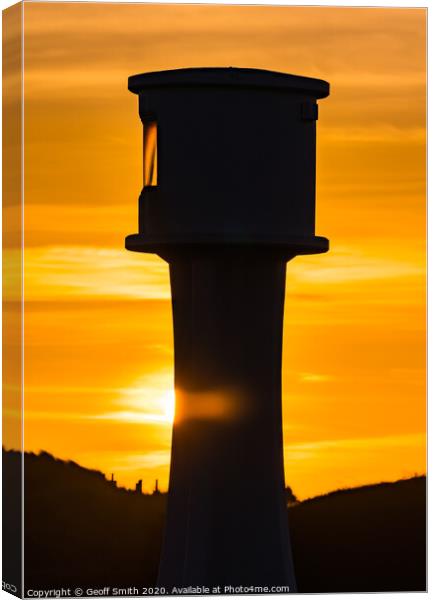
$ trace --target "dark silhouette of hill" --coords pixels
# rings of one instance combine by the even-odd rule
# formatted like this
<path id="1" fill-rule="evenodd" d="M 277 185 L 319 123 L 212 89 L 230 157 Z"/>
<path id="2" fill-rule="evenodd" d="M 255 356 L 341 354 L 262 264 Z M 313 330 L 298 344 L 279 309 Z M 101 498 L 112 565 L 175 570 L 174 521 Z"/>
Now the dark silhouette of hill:
<path id="1" fill-rule="evenodd" d="M 165 509 L 165 495 L 145 495 L 112 486 L 102 473 L 82 468 L 75 463 L 57 460 L 47 453 L 25 454 L 25 588 L 83 587 L 149 585 L 155 585 L 157 574 Z"/>
<path id="2" fill-rule="evenodd" d="M 38 455 L 25 453 L 25 556 L 26 588 L 40 589 L 62 587 L 105 587 L 154 586 L 156 582 L 166 502 L 166 494 L 146 495 L 115 487 L 99 472 L 83 468 L 71 461 L 61 461 L 44 452 Z M 423 591 L 426 587 L 425 573 L 426 551 L 426 477 L 415 477 L 411 479 L 338 491 L 291 505 L 288 510 L 298 588 L 300 592 Z M 19 453 L 5 450 L 2 458 L 9 467 L 19 463 Z"/>
<path id="3" fill-rule="evenodd" d="M 21 558 L 22 554 L 21 503 L 21 482 L 22 456 L 16 452 L 8 452 L 2 451 L 2 515 L 2 581 L 9 585 L 8 589 L 17 595 L 21 596 Z"/>
<path id="4" fill-rule="evenodd" d="M 319 592 L 424 591 L 426 587 L 426 477 L 418 476 L 410 479 L 337 491 L 302 502 L 289 508 L 290 525 L 296 573 L 299 590 L 303 592 Z"/>

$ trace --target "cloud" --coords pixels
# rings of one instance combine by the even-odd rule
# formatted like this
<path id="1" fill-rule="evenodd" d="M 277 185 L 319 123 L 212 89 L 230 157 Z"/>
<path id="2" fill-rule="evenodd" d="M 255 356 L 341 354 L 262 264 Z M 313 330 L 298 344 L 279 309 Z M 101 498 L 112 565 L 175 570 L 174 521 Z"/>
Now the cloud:
<path id="1" fill-rule="evenodd" d="M 285 449 L 295 449 L 305 450 L 313 452 L 320 451 L 326 449 L 351 449 L 366 448 L 373 449 L 382 447 L 397 446 L 402 446 L 425 445 L 425 433 L 414 433 L 412 434 L 398 435 L 378 437 L 343 439 L 334 440 L 330 439 L 313 442 L 293 444 L 289 444 L 285 445 Z"/>
<path id="2" fill-rule="evenodd" d="M 325 382 L 333 381 L 335 379 L 333 376 L 325 374 L 313 373 L 300 373 L 299 376 L 300 380 L 304 382 L 320 383 Z"/>
<path id="3" fill-rule="evenodd" d="M 71 246 L 29 248 L 25 253 L 25 285 L 24 296 L 26 301 L 83 298 L 117 298 L 170 299 L 168 265 L 156 256 L 107 248 Z M 7 250 L 7 257 L 13 256 L 15 250 Z M 8 276 L 13 277 L 15 272 L 13 268 Z"/>
<path id="4" fill-rule="evenodd" d="M 62 4 L 56 5 L 26 3 L 26 85 L 29 103 L 69 103 L 73 98 L 97 105 L 110 100 L 127 103 L 126 79 L 131 74 L 146 71 L 195 66 L 241 66 L 270 69 L 324 78 L 332 82 L 332 103 L 324 105 L 325 117 L 332 126 L 367 127 L 375 114 L 385 123 L 393 123 L 406 129 L 421 125 L 425 96 L 425 29 L 426 11 L 422 9 L 382 9 L 313 7 L 205 6 L 123 5 Z"/>
<path id="5" fill-rule="evenodd" d="M 345 292 L 351 292 L 350 284 L 357 284 L 396 280 L 424 281 L 425 275 L 425 265 L 418 255 L 405 259 L 396 257 L 394 251 L 390 254 L 384 256 L 383 249 L 381 253 L 371 254 L 364 248 L 344 246 L 336 246 L 327 256 L 311 257 L 303 260 L 299 260 L 289 263 L 288 274 L 289 279 L 299 285 L 308 284 L 322 284 L 345 287 Z"/>
<path id="6" fill-rule="evenodd" d="M 24 297 L 26 301 L 45 300 L 62 300 L 98 298 L 103 299 L 150 299 L 167 300 L 171 298 L 168 265 L 157 256 L 107 248 L 77 246 L 32 247 L 26 250 L 24 263 L 25 275 Z M 417 281 L 423 284 L 425 277 L 425 265 L 419 254 L 400 259 L 393 254 L 385 255 L 379 253 L 371 254 L 362 248 L 346 246 L 336 246 L 329 255 L 299 259 L 289 263 L 288 272 L 289 281 L 288 295 L 295 284 L 299 294 L 309 294 L 308 285 L 315 285 L 313 296 L 321 291 L 316 284 L 322 284 L 346 287 L 351 283 L 360 285 L 364 282 L 399 280 Z M 13 284 L 19 273 L 17 269 L 19 250 L 5 249 L 5 284 Z"/>

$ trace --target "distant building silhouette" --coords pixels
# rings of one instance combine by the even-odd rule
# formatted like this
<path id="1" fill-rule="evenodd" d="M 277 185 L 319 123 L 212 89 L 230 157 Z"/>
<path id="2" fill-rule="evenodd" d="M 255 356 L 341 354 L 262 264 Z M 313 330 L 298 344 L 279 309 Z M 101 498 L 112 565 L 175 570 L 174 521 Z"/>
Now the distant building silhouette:
<path id="1" fill-rule="evenodd" d="M 153 495 L 160 495 L 161 493 L 159 489 L 158 480 L 157 478 L 155 481 L 155 487 L 153 491 Z"/>
<path id="2" fill-rule="evenodd" d="M 142 480 L 140 479 L 136 484 L 135 488 L 135 492 L 141 494 L 142 494 Z"/>
<path id="3" fill-rule="evenodd" d="M 287 486 L 285 489 L 287 506 L 291 506 L 298 503 L 299 501 L 295 494 L 293 492 L 291 487 Z"/>
<path id="4" fill-rule="evenodd" d="M 111 480 L 109 482 L 113 487 L 117 487 L 117 482 L 114 478 L 114 473 L 112 473 L 111 476 Z"/>

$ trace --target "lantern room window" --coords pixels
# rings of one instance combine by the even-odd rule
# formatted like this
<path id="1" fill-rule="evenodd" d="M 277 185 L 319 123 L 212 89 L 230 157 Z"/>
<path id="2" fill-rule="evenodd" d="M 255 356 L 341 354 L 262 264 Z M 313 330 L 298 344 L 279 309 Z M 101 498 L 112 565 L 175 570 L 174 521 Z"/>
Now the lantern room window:
<path id="1" fill-rule="evenodd" d="M 144 187 L 152 187 L 157 186 L 157 122 L 154 120 L 150 120 L 143 123 L 143 181 Z"/>

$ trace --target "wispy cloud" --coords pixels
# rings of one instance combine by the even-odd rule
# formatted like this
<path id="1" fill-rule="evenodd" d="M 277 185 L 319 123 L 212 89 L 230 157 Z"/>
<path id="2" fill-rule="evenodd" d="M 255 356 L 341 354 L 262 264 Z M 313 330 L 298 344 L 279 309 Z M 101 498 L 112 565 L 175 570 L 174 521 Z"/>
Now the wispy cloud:
<path id="1" fill-rule="evenodd" d="M 25 300 L 33 300 L 78 298 L 125 298 L 164 299 L 170 298 L 168 265 L 154 255 L 140 254 L 109 248 L 70 246 L 58 247 L 47 247 L 31 248 L 25 252 Z M 9 254 L 16 251 L 8 250 Z"/>
<path id="2" fill-rule="evenodd" d="M 380 448 L 389 447 L 424 446 L 426 441 L 426 437 L 424 433 L 417 433 L 413 434 L 399 435 L 377 437 L 360 438 L 346 439 L 330 439 L 304 443 L 288 444 L 284 446 L 285 450 L 292 455 L 302 452 L 306 455 L 310 455 L 327 450 L 340 450 L 367 449 L 372 452 Z"/>
<path id="3" fill-rule="evenodd" d="M 332 376 L 327 374 L 319 373 L 300 373 L 299 375 L 299 379 L 304 382 L 320 383 L 325 382 L 333 381 L 335 378 Z"/>
<path id="4" fill-rule="evenodd" d="M 348 284 L 361 281 L 369 282 L 373 280 L 386 280 L 402 278 L 425 277 L 425 268 L 418 258 L 413 261 L 396 257 L 394 251 L 387 256 L 370 254 L 364 249 L 357 247 L 336 246 L 326 257 L 308 257 L 308 263 L 294 262 L 290 264 L 289 277 L 301 282 L 323 283 L 330 284 Z"/>
<path id="5" fill-rule="evenodd" d="M 170 299 L 170 289 L 168 267 L 161 259 L 153 255 L 131 253 L 110 248 L 95 248 L 79 246 L 29 248 L 25 253 L 25 300 L 87 298 L 159 299 L 164 300 Z M 398 279 L 417 279 L 423 282 L 425 275 L 425 267 L 416 256 L 414 260 L 398 259 L 393 256 L 373 255 L 357 247 L 338 247 L 325 257 L 311 257 L 289 263 L 288 280 L 298 282 L 298 294 L 303 284 L 347 285 L 353 283 Z M 13 258 L 19 251 L 5 250 L 5 282 L 17 276 L 16 263 Z"/>

